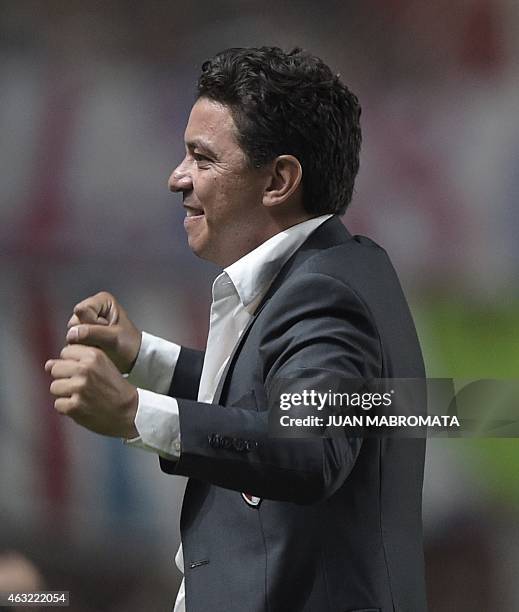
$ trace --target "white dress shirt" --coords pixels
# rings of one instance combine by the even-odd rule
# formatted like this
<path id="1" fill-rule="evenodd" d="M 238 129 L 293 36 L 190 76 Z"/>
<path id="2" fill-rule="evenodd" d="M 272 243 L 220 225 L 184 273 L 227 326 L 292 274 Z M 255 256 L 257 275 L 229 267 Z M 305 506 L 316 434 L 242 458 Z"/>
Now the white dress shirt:
<path id="1" fill-rule="evenodd" d="M 198 394 L 198 401 L 211 403 L 223 371 L 240 336 L 281 268 L 312 232 L 332 215 L 326 214 L 303 222 L 280 232 L 228 267 L 213 282 L 209 332 Z M 163 394 L 168 392 L 181 346 L 143 332 L 140 350 L 134 366 L 128 377 L 129 382 L 138 387 L 139 400 L 135 423 L 139 436 L 126 444 L 155 452 L 168 459 L 178 459 L 181 451 L 178 405 L 176 399 Z M 177 595 L 174 612 L 185 612 L 184 579 Z M 179 571 L 184 572 L 182 549 L 181 544 L 175 559 Z"/>

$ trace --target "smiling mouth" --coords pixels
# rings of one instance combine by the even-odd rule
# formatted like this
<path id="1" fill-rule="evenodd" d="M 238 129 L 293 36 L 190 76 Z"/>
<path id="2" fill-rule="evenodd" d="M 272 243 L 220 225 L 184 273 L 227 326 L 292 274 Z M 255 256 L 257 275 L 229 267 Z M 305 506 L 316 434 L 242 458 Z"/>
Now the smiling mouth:
<path id="1" fill-rule="evenodd" d="M 187 218 L 204 216 L 204 212 L 202 209 L 194 208 L 187 206 L 183 206 L 186 210 L 186 214 Z"/>

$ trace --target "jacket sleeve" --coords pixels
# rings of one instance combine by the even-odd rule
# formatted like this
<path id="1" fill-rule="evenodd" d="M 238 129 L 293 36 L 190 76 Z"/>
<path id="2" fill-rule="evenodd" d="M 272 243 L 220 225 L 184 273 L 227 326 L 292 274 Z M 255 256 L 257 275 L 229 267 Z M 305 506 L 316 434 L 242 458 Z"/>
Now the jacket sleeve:
<path id="1" fill-rule="evenodd" d="M 381 370 L 381 351 L 377 331 L 367 307 L 348 285 L 325 274 L 309 273 L 296 279 L 284 283 L 260 314 L 264 320 L 258 354 L 262 367 L 266 404 L 258 406 L 218 406 L 185 399 L 178 399 L 181 437 L 181 455 L 177 463 L 161 466 L 170 473 L 192 477 L 226 488 L 248 492 L 259 497 L 302 503 L 315 503 L 330 496 L 342 485 L 355 463 L 362 441 L 361 437 L 348 437 L 345 432 L 337 437 L 280 438 L 269 435 L 269 408 L 279 397 L 279 390 L 290 382 L 290 390 L 319 388 L 334 376 L 342 379 L 379 377 Z"/>
<path id="2" fill-rule="evenodd" d="M 182 346 L 175 368 L 168 395 L 172 397 L 191 399 L 197 399 L 205 352 L 183 347 Z"/>

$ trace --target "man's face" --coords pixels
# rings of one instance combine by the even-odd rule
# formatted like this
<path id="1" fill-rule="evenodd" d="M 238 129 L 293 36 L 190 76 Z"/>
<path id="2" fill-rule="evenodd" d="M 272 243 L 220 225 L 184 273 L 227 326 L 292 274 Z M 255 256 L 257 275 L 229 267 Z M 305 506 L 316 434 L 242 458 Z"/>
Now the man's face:
<path id="1" fill-rule="evenodd" d="M 248 167 L 246 156 L 238 144 L 236 127 L 230 112 L 226 106 L 205 98 L 200 98 L 193 106 L 185 132 L 186 155 L 181 163 L 173 172 L 169 180 L 170 191 L 180 191 L 183 195 L 183 204 L 187 214 L 184 223 L 190 248 L 199 256 L 225 267 L 238 259 L 264 241 L 265 212 L 262 205 L 262 197 L 266 182 L 265 171 Z"/>

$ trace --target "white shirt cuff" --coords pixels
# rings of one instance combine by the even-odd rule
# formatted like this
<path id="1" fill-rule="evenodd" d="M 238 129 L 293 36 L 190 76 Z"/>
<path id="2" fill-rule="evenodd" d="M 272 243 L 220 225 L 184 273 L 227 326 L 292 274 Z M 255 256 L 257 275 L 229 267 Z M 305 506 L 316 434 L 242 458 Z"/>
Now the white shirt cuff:
<path id="1" fill-rule="evenodd" d="M 180 353 L 181 347 L 176 344 L 155 336 L 146 332 L 142 332 L 141 344 L 139 352 L 133 368 L 127 376 L 127 380 L 134 386 L 153 391 L 157 393 L 166 394 L 169 390 L 175 367 Z"/>
<path id="2" fill-rule="evenodd" d="M 179 458 L 181 450 L 180 437 L 179 414 L 178 405 L 176 399 L 146 390 L 138 388 L 139 401 L 135 421 L 135 426 L 139 434 L 138 438 L 124 441 L 127 445 L 133 446 L 157 453 L 167 459 L 175 460 Z"/>

